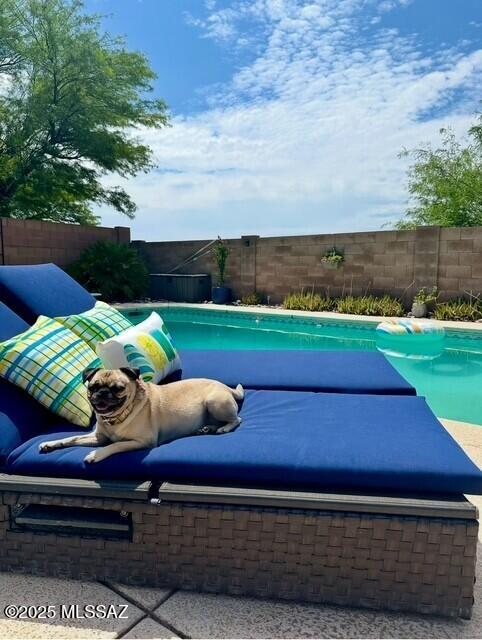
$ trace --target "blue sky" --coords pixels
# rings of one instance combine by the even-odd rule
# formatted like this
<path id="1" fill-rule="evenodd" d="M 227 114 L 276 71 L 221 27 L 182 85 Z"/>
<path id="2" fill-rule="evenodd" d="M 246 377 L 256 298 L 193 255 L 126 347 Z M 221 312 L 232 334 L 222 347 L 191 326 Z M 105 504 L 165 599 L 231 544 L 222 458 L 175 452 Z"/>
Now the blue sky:
<path id="1" fill-rule="evenodd" d="M 145 52 L 158 76 L 154 91 L 170 105 L 173 126 L 169 130 L 139 132 L 153 149 L 159 169 L 125 182 L 107 176 L 108 184 L 122 183 L 138 203 L 137 217 L 130 225 L 136 239 L 236 237 L 242 234 L 276 235 L 371 230 L 398 219 L 406 209 L 406 162 L 398 157 L 399 150 L 428 141 L 436 143 L 440 127 L 450 125 L 462 136 L 482 106 L 482 0 L 86 0 L 86 10 L 110 15 L 103 21 L 109 32 L 125 35 L 130 48 Z M 100 211 L 105 225 L 127 224 L 126 218 L 106 209 Z"/>

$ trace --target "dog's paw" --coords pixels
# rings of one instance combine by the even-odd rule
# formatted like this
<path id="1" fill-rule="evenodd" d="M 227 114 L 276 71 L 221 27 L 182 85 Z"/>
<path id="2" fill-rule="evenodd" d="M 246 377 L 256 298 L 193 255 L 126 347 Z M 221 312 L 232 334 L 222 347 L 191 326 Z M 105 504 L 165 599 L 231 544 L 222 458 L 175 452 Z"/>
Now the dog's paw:
<path id="1" fill-rule="evenodd" d="M 232 432 L 232 427 L 220 427 L 216 430 L 216 434 L 220 434 L 218 435 L 229 433 L 231 430 Z"/>
<path id="2" fill-rule="evenodd" d="M 226 425 L 220 427 L 216 430 L 216 434 L 227 434 L 232 432 L 238 428 L 238 427 L 241 423 L 241 419 L 239 416 L 236 421 L 236 422 L 226 424 Z"/>
<path id="3" fill-rule="evenodd" d="M 57 444 L 53 441 L 50 441 L 46 442 L 40 443 L 39 448 L 39 453 L 47 453 L 59 448 Z"/>
<path id="4" fill-rule="evenodd" d="M 97 451 L 93 451 L 91 452 L 85 456 L 84 461 L 85 463 L 90 464 L 98 462 L 98 459 L 96 455 Z"/>

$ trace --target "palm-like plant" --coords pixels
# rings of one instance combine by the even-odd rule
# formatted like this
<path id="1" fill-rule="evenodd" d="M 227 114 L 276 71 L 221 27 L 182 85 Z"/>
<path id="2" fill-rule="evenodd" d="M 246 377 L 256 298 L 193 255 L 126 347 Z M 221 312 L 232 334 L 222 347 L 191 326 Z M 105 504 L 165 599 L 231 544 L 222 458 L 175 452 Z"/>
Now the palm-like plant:
<path id="1" fill-rule="evenodd" d="M 218 279 L 218 286 L 223 287 L 225 283 L 225 273 L 227 260 L 230 252 L 229 248 L 225 241 L 220 238 L 219 237 L 214 246 L 213 251 L 213 255 L 219 272 Z"/>

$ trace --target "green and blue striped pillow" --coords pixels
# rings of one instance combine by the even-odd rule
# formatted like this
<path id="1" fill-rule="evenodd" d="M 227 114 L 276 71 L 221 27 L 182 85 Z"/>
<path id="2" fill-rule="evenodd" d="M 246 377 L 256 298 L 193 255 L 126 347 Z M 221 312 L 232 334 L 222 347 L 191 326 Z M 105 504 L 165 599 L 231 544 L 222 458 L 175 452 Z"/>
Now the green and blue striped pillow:
<path id="1" fill-rule="evenodd" d="M 0 344 L 0 376 L 24 390 L 48 409 L 76 425 L 89 428 L 91 422 L 92 410 L 82 378 L 83 371 L 90 367 L 100 367 L 101 364 L 94 351 L 79 337 L 55 320 L 40 316 L 35 324 L 24 332 Z"/>
<path id="2" fill-rule="evenodd" d="M 181 360 L 162 318 L 154 311 L 148 318 L 141 323 L 132 327 L 118 335 L 97 344 L 97 353 L 106 369 L 115 369 L 128 366 L 138 368 L 143 379 L 147 382 L 157 383 L 172 373 L 181 368 Z"/>
<path id="3" fill-rule="evenodd" d="M 93 308 L 83 313 L 62 317 L 57 317 L 54 319 L 80 337 L 95 351 L 98 343 L 113 337 L 125 330 L 130 328 L 134 325 L 115 308 L 101 301 L 97 301 Z"/>

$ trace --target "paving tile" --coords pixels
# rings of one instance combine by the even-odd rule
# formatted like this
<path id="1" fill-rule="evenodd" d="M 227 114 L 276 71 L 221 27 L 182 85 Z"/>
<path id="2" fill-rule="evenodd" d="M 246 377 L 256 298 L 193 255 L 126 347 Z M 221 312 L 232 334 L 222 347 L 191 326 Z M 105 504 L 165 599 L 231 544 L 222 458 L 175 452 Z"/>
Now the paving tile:
<path id="1" fill-rule="evenodd" d="M 0 637 L 21 638 L 25 637 L 108 638 L 114 637 L 143 617 L 144 613 L 139 609 L 114 592 L 99 583 L 78 581 L 7 573 L 0 573 Z M 14 620 L 7 617 L 4 609 L 9 605 L 30 607 L 28 614 L 34 613 L 34 607 L 51 606 L 55 616 L 49 619 Z M 87 605 L 105 605 L 103 618 L 98 614 L 94 617 L 85 617 L 91 614 L 83 608 Z M 125 618 L 120 618 L 121 613 Z"/>
<path id="2" fill-rule="evenodd" d="M 156 608 L 170 594 L 172 590 L 168 589 L 151 588 L 143 587 L 137 587 L 115 582 L 109 582 L 108 585 L 113 587 L 116 590 L 149 610 Z"/>
<path id="3" fill-rule="evenodd" d="M 482 430 L 480 426 L 447 419 L 440 419 L 440 421 L 447 430 L 478 466 L 482 466 Z"/>
<path id="4" fill-rule="evenodd" d="M 184 592 L 177 592 L 156 610 L 157 614 L 184 634 L 194 638 L 396 638 L 482 638 L 482 549 L 480 544 L 474 612 L 471 620 L 454 620 L 418 615 L 389 613 L 340 607 L 289 603 Z"/>
<path id="5" fill-rule="evenodd" d="M 178 636 L 149 617 L 136 624 L 128 633 L 122 636 L 124 638 L 135 639 L 133 638 L 146 639 L 152 638 L 161 639 L 179 638 Z"/>
<path id="6" fill-rule="evenodd" d="M 51 624 L 47 625 L 42 623 L 0 619 L 0 638 L 13 640 L 88 640 L 98 638 L 117 638 L 116 632 L 108 633 L 99 629 L 88 629 L 84 627 L 65 626 L 61 624 Z"/>

